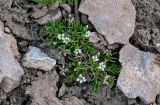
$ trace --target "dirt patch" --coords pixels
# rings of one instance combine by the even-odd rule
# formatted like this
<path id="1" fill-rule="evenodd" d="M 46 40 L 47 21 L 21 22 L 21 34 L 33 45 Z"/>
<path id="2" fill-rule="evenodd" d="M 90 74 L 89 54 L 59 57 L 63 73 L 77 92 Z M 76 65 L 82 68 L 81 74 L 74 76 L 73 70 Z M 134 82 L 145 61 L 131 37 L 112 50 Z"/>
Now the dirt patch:
<path id="1" fill-rule="evenodd" d="M 143 49 L 141 50 L 148 51 L 154 53 L 160 53 L 160 47 L 158 46 L 157 46 L 160 41 L 160 7 L 159 0 L 132 0 L 137 12 L 136 21 L 135 33 L 131 39 L 131 43 L 137 47 Z"/>

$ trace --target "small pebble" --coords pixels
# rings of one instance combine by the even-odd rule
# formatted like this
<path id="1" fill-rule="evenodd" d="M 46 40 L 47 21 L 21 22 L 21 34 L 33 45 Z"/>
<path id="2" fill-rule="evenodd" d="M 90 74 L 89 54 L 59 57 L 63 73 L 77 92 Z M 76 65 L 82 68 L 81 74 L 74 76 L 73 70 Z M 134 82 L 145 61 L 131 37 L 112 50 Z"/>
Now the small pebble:
<path id="1" fill-rule="evenodd" d="M 89 42 L 93 43 L 97 43 L 101 40 L 98 38 L 98 34 L 94 32 L 91 32 L 91 34 L 89 38 Z"/>
<path id="2" fill-rule="evenodd" d="M 5 27 L 4 30 L 5 33 L 10 34 L 11 32 L 11 31 L 9 27 Z"/>
<path id="3" fill-rule="evenodd" d="M 135 99 L 128 99 L 128 105 L 133 105 L 137 102 L 136 101 Z"/>
<path id="4" fill-rule="evenodd" d="M 156 47 L 160 47 L 160 43 L 158 43 L 157 42 Z"/>
<path id="5" fill-rule="evenodd" d="M 58 97 L 61 97 L 65 95 L 65 94 L 68 90 L 68 89 L 65 84 L 63 84 L 60 89 L 59 92 Z"/>
<path id="6" fill-rule="evenodd" d="M 60 8 L 61 7 L 69 13 L 71 13 L 71 7 L 67 4 L 60 4 Z"/>

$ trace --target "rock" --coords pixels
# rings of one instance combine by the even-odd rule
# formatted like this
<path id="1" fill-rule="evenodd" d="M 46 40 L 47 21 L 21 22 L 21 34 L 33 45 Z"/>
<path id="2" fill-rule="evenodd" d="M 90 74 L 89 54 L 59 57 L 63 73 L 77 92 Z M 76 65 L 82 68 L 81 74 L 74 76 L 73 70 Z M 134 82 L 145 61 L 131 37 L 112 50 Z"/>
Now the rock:
<path id="1" fill-rule="evenodd" d="M 32 99 L 33 97 L 31 105 L 89 105 L 83 100 L 81 100 L 75 97 L 70 96 L 64 99 L 63 101 L 58 99 L 56 96 L 56 92 L 58 91 L 57 85 L 56 85 L 59 80 L 59 77 L 56 71 L 54 71 L 49 73 L 49 72 L 41 77 L 38 77 L 38 79 L 32 82 L 32 83 L 31 87 L 26 90 L 26 94 L 27 94 L 31 95 Z"/>
<path id="2" fill-rule="evenodd" d="M 160 94 L 159 94 L 156 99 L 157 104 L 159 105 L 160 103 Z"/>
<path id="3" fill-rule="evenodd" d="M 14 0 L 0 0 L 0 6 L 4 5 L 2 6 L 6 7 L 11 8 L 13 1 Z"/>
<path id="4" fill-rule="evenodd" d="M 28 46 L 28 42 L 24 40 L 20 40 L 19 39 L 18 44 L 20 51 L 25 53 L 27 51 L 28 47 L 26 46 Z"/>
<path id="5" fill-rule="evenodd" d="M 0 91 L 0 103 L 2 103 L 7 97 L 5 93 L 1 90 Z"/>
<path id="6" fill-rule="evenodd" d="M 82 87 L 77 86 L 73 86 L 69 88 L 69 93 L 70 93 L 75 96 L 80 97 L 82 96 L 82 90 L 83 92 Z M 85 89 L 84 88 L 84 90 L 85 90 Z"/>
<path id="7" fill-rule="evenodd" d="M 61 11 L 63 17 L 66 18 L 70 17 L 71 20 L 70 14 L 67 13 L 67 10 L 66 12 L 63 8 Z"/>
<path id="8" fill-rule="evenodd" d="M 28 49 L 27 53 L 24 55 L 22 64 L 23 66 L 24 67 L 29 68 L 40 69 L 46 71 L 51 71 L 51 69 L 55 66 L 56 62 L 57 61 L 49 57 L 43 52 L 42 53 L 41 49 L 34 47 L 30 46 Z"/>
<path id="9" fill-rule="evenodd" d="M 48 5 L 50 6 L 48 7 L 50 11 L 51 11 L 55 10 L 59 7 L 60 3 L 59 1 L 55 1 L 57 2 L 50 4 L 52 5 Z"/>
<path id="10" fill-rule="evenodd" d="M 129 43 L 129 39 L 132 35 L 134 31 L 135 24 L 136 12 L 131 0 L 85 0 L 85 1 L 83 0 L 81 4 L 80 5 L 79 11 L 89 16 L 89 19 L 91 22 L 95 27 L 98 32 L 99 33 L 103 35 L 108 43 L 111 44 L 116 43 L 125 44 Z"/>
<path id="11" fill-rule="evenodd" d="M 29 12 L 29 15 L 27 9 L 23 9 L 13 8 L 12 9 L 10 8 L 6 9 L 7 7 L 0 6 L 0 14 L 1 12 L 0 16 L 2 21 L 5 22 L 5 26 L 6 26 L 6 22 L 9 22 L 11 24 L 15 23 L 24 27 L 26 26 L 24 25 L 29 25 L 25 23 L 29 23 L 33 22 L 32 19 L 30 19 L 28 18 L 30 14 Z M 15 3 L 17 1 L 14 1 L 14 5 Z M 9 27 L 10 29 L 12 28 L 10 27 Z M 12 0 L 8 0 L 10 1 Z"/>
<path id="12" fill-rule="evenodd" d="M 83 95 L 82 97 L 89 103 L 91 104 L 89 105 L 128 105 L 127 103 L 128 97 L 127 99 L 125 95 L 124 97 L 124 94 L 116 87 L 114 88 L 113 86 L 112 90 L 109 86 L 105 86 L 103 85 L 98 92 L 94 92 L 90 87 L 89 85 L 87 89 L 82 91 L 83 92 L 82 96 Z M 137 105 L 139 105 L 138 103 Z M 140 105 L 142 105 L 141 103 Z"/>
<path id="13" fill-rule="evenodd" d="M 35 38 L 35 36 L 32 36 L 29 32 L 26 27 L 20 24 L 17 24 L 13 22 L 6 22 L 6 24 L 5 25 L 9 27 L 11 29 L 12 33 L 19 37 L 20 38 L 28 40 L 34 40 Z"/>
<path id="14" fill-rule="evenodd" d="M 87 25 L 91 23 L 90 22 L 88 19 L 87 15 L 82 14 L 81 17 L 81 19 L 82 23 L 86 25 L 87 23 Z M 90 28 L 89 26 L 88 28 Z"/>
<path id="15" fill-rule="evenodd" d="M 60 7 L 67 11 L 69 13 L 71 13 L 71 7 L 67 4 L 60 4 Z"/>
<path id="16" fill-rule="evenodd" d="M 50 12 L 45 16 L 37 20 L 37 22 L 41 25 L 43 25 L 47 23 L 49 19 L 50 20 L 54 20 L 58 19 L 62 17 L 61 11 L 58 9 L 56 11 L 52 11 Z"/>
<path id="17" fill-rule="evenodd" d="M 79 98 L 72 96 L 74 97 L 68 98 L 65 100 L 63 105 L 86 105 L 87 103 L 83 100 L 77 99 Z"/>
<path id="18" fill-rule="evenodd" d="M 160 43 L 158 43 L 157 42 L 156 47 L 160 47 Z"/>
<path id="19" fill-rule="evenodd" d="M 43 75 L 43 77 L 39 77 L 36 81 L 32 82 L 31 89 L 27 89 L 29 90 L 28 91 L 30 90 L 31 96 L 33 97 L 31 105 L 62 105 L 62 101 L 61 101 L 57 98 L 56 97 L 56 93 L 58 89 L 56 83 L 57 85 L 57 83 L 59 79 L 59 77 L 56 71 L 53 71 L 53 73 L 48 73 L 47 75 Z"/>
<path id="20" fill-rule="evenodd" d="M 37 102 L 33 102 L 29 105 L 63 105 L 62 102 L 62 101 L 55 97 L 52 97 L 52 99 L 48 99 L 44 98 L 42 102 L 41 98 L 40 100 L 37 100 Z"/>
<path id="21" fill-rule="evenodd" d="M 156 45 L 157 49 L 159 52 L 160 54 L 160 43 L 157 43 Z"/>
<path id="22" fill-rule="evenodd" d="M 0 62 L 1 60 L 0 65 L 0 78 L 1 88 L 7 93 L 8 93 L 18 86 L 20 82 L 21 78 L 22 77 L 24 73 L 23 69 L 18 62 L 17 59 L 18 58 L 20 57 L 17 46 L 17 43 L 15 39 L 12 35 L 6 34 L 3 32 L 4 28 L 3 24 L 0 20 Z"/>
<path id="23" fill-rule="evenodd" d="M 134 99 L 128 99 L 128 105 L 135 105 L 136 104 L 136 100 Z"/>
<path id="24" fill-rule="evenodd" d="M 151 104 L 149 105 L 159 105 L 154 102 Z"/>
<path id="25" fill-rule="evenodd" d="M 152 53 L 140 51 L 140 50 L 129 44 L 123 47 L 120 52 L 120 58 L 119 60 L 122 64 L 122 68 L 123 67 L 118 79 L 117 85 L 124 93 L 127 97 L 132 98 L 140 97 L 145 103 L 150 103 L 155 101 L 156 97 L 160 92 L 160 87 L 159 89 L 160 83 L 160 68 L 155 62 L 156 55 L 152 54 Z"/>
<path id="26" fill-rule="evenodd" d="M 4 29 L 4 25 L 2 21 L 0 21 L 0 34 L 2 34 Z"/>
<path id="27" fill-rule="evenodd" d="M 33 18 L 38 18 L 42 17 L 47 14 L 48 10 L 46 6 L 44 7 L 42 7 L 42 8 L 35 11 L 32 15 Z"/>
<path id="28" fill-rule="evenodd" d="M 65 63 L 64 64 L 65 59 L 64 55 L 60 49 L 53 48 L 49 47 L 49 43 L 47 42 L 45 43 L 43 43 L 39 45 L 39 46 L 45 50 L 47 53 L 49 57 L 50 55 L 50 57 L 55 59 L 57 62 L 57 64 L 64 65 Z"/>
<path id="29" fill-rule="evenodd" d="M 98 49 L 100 49 L 102 52 L 107 54 L 108 53 L 109 55 L 110 51 L 108 50 L 111 50 L 106 47 L 109 46 L 106 42 L 102 35 L 99 34 L 95 32 L 91 32 L 90 34 L 89 41 L 90 42 Z M 113 47 L 113 44 L 112 45 Z"/>
<path id="30" fill-rule="evenodd" d="M 67 90 L 68 92 L 68 90 L 65 84 L 63 84 L 60 89 L 59 92 L 58 97 L 62 97 L 66 92 Z"/>
<path id="31" fill-rule="evenodd" d="M 156 44 L 159 43 L 160 43 L 160 29 L 158 25 L 160 21 L 160 0 L 132 0 L 133 3 L 136 9 L 137 14 L 136 15 L 136 20 L 135 35 L 137 36 L 138 34 L 138 40 L 142 41 L 145 45 L 142 45 L 141 42 L 137 41 L 137 37 L 133 37 L 131 38 L 131 42 L 132 41 L 136 42 L 137 45 L 141 44 L 143 48 L 145 48 L 146 51 L 149 51 L 155 53 L 159 52 L 160 54 L 160 47 L 156 47 Z M 150 46 L 155 46 L 154 48 Z M 153 27 L 148 27 L 148 26 L 152 26 Z M 153 43 L 150 43 L 151 42 Z"/>
<path id="32" fill-rule="evenodd" d="M 89 42 L 93 43 L 97 43 L 101 40 L 98 38 L 98 34 L 96 32 L 92 32 L 90 33 Z"/>
<path id="33" fill-rule="evenodd" d="M 10 34 L 11 32 L 11 31 L 9 27 L 5 27 L 4 30 L 5 33 Z"/>

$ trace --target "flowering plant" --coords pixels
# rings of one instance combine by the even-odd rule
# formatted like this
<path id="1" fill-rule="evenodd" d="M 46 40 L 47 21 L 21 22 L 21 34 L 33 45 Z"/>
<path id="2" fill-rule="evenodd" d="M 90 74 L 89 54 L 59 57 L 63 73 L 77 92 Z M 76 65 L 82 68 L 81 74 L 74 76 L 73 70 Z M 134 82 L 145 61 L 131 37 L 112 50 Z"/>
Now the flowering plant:
<path id="1" fill-rule="evenodd" d="M 116 54 L 106 54 L 102 53 L 99 49 L 95 48 L 87 39 L 91 36 L 91 32 L 88 30 L 88 26 L 84 26 L 79 22 L 67 20 L 56 20 L 54 21 L 49 21 L 45 27 L 44 28 L 44 36 L 49 42 L 52 47 L 62 49 L 60 50 L 69 52 L 67 57 L 66 55 L 67 62 L 69 66 L 69 71 L 65 74 L 67 74 L 67 80 L 73 82 L 73 81 L 78 83 L 79 84 L 92 83 L 92 90 L 97 91 L 102 84 L 106 84 L 113 87 L 116 76 L 119 74 L 121 67 L 122 66 L 118 64 L 117 61 L 116 57 L 113 56 Z"/>

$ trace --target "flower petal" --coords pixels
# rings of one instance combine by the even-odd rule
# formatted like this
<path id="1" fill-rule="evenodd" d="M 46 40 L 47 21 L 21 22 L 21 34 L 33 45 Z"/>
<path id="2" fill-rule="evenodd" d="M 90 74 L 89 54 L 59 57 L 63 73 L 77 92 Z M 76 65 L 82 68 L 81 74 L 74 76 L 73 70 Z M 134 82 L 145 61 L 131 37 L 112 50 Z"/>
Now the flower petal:
<path id="1" fill-rule="evenodd" d="M 80 81 L 80 78 L 77 78 L 76 81 Z"/>

